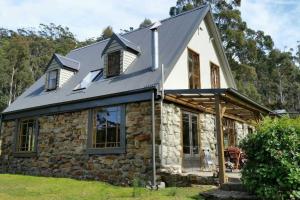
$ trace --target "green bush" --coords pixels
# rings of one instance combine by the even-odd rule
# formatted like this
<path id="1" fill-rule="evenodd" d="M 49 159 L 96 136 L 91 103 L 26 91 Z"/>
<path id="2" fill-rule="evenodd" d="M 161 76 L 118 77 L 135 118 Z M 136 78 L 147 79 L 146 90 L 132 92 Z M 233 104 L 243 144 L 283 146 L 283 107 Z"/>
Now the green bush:
<path id="1" fill-rule="evenodd" d="M 275 119 L 265 118 L 254 133 L 248 135 L 241 144 L 242 149 L 245 151 L 248 159 L 247 163 L 242 171 L 242 181 L 250 191 L 256 193 L 261 199 L 300 199 L 300 170 L 299 166 L 300 160 L 300 118 L 296 119 L 283 118 L 279 119 Z"/>

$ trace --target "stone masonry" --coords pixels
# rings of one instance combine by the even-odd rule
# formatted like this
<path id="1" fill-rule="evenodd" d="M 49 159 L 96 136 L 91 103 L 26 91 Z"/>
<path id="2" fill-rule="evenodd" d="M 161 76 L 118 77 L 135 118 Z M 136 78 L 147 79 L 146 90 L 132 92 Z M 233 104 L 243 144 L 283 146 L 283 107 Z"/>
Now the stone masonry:
<path id="1" fill-rule="evenodd" d="M 182 151 L 181 120 L 181 111 L 179 107 L 177 107 L 173 104 L 168 104 L 164 103 L 162 111 L 163 110 L 162 114 L 163 116 L 162 120 L 161 141 L 161 172 L 177 173 L 181 173 L 182 161 Z"/>
<path id="2" fill-rule="evenodd" d="M 88 110 L 40 117 L 39 122 L 38 148 L 37 156 L 26 158 L 14 157 L 13 152 L 13 136 L 16 126 L 16 121 L 7 121 L 3 123 L 2 130 L 2 147 L 1 162 L 2 170 L 7 173 L 15 173 L 59 177 L 69 177 L 79 179 L 92 179 L 106 181 L 113 184 L 122 185 L 128 185 L 135 178 L 146 181 L 150 180 L 152 168 L 151 163 L 151 102 L 143 102 L 141 103 L 135 103 L 126 105 L 126 139 L 127 145 L 125 154 L 111 155 L 89 155 L 85 153 L 87 142 Z"/>
<path id="3" fill-rule="evenodd" d="M 15 120 L 3 122 L 0 143 L 2 143 L 0 150 L 0 172 L 59 177 L 69 177 L 79 179 L 91 179 L 104 181 L 118 185 L 128 185 L 132 184 L 133 179 L 137 178 L 145 183 L 151 179 L 152 175 L 152 145 L 151 102 L 142 102 L 138 103 L 131 103 L 126 105 L 126 152 L 122 154 L 98 155 L 90 155 L 86 153 L 88 134 L 88 117 L 89 111 L 85 110 L 60 114 L 44 116 L 38 117 L 39 127 L 39 131 L 37 145 L 37 154 L 32 157 L 25 158 L 13 156 L 13 145 L 16 122 Z M 158 101 L 155 108 L 156 116 L 156 161 L 157 173 L 165 176 L 158 176 L 158 178 L 169 177 L 165 174 L 179 176 L 182 172 L 182 135 L 181 120 L 182 110 L 179 106 L 169 103 L 164 103 L 162 111 L 162 125 L 160 116 L 161 108 Z M 217 141 L 215 133 L 215 119 L 214 115 L 206 113 L 199 113 L 200 158 L 199 169 L 206 171 L 215 171 L 217 163 Z M 248 125 L 239 122 L 235 122 L 238 143 L 248 132 Z M 211 164 L 207 165 L 205 158 L 205 153 L 211 157 Z"/>

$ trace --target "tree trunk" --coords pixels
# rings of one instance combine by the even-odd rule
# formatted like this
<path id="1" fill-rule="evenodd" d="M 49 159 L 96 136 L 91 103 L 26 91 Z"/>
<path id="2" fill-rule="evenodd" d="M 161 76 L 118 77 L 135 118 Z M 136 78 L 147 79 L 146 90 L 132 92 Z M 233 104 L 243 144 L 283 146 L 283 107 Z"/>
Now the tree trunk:
<path id="1" fill-rule="evenodd" d="M 11 78 L 10 82 L 9 95 L 8 105 L 10 105 L 12 101 L 13 95 L 13 89 L 14 85 L 13 82 L 14 84 L 15 69 L 13 66 L 12 71 Z"/>

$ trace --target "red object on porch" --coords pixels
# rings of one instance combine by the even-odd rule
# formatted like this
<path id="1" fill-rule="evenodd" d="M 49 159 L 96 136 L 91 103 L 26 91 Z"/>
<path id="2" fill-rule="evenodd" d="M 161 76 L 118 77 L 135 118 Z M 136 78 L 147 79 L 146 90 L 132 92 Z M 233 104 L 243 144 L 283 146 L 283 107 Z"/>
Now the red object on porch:
<path id="1" fill-rule="evenodd" d="M 230 159 L 230 162 L 234 163 L 234 167 L 235 169 L 239 169 L 240 167 L 241 157 L 242 157 L 241 155 L 242 153 L 240 149 L 236 147 L 229 147 L 224 150 L 225 159 L 228 158 Z"/>

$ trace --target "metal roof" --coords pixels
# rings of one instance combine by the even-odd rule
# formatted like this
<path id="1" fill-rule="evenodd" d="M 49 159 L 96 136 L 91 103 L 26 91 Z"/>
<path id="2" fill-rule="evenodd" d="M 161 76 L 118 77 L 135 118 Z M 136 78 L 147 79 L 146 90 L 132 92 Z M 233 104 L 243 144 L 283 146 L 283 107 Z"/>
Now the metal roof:
<path id="1" fill-rule="evenodd" d="M 128 91 L 138 90 L 155 86 L 159 87 L 161 79 L 161 70 L 152 71 L 151 66 L 152 61 L 151 36 L 151 30 L 147 26 L 146 28 L 138 29 L 122 35 L 120 38 L 127 46 L 134 44 L 139 46 L 140 53 L 135 61 L 128 67 L 126 71 L 119 76 L 105 79 L 93 82 L 86 90 L 72 91 L 90 71 L 102 69 L 104 61 L 101 55 L 109 40 L 108 39 L 80 48 L 71 51 L 65 57 L 55 54 L 63 65 L 74 67 L 75 61 L 80 62 L 80 68 L 78 72 L 65 83 L 62 87 L 52 91 L 45 91 L 45 74 L 12 103 L 9 107 L 4 110 L 3 114 L 17 112 L 25 110 L 54 105 L 61 103 L 71 102 L 104 96 L 111 95 Z M 164 63 L 165 79 L 167 78 L 173 68 L 179 57 L 182 53 L 193 35 L 204 18 L 210 10 L 210 6 L 206 5 L 161 21 L 161 25 L 158 29 L 159 39 L 159 66 Z"/>
<path id="2" fill-rule="evenodd" d="M 113 33 L 113 34 L 109 41 L 106 45 L 101 55 L 103 56 L 106 52 L 112 42 L 115 40 L 125 49 L 129 49 L 129 50 L 133 51 L 138 54 L 139 53 L 141 52 L 140 47 L 137 45 L 128 40 L 120 35 Z"/>
<path id="3" fill-rule="evenodd" d="M 53 56 L 53 60 L 54 59 L 64 67 L 68 68 L 72 70 L 78 71 L 80 68 L 80 62 L 70 58 L 63 56 L 59 54 L 55 53 Z"/>

